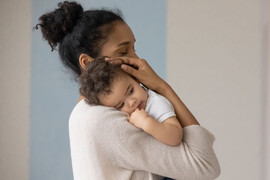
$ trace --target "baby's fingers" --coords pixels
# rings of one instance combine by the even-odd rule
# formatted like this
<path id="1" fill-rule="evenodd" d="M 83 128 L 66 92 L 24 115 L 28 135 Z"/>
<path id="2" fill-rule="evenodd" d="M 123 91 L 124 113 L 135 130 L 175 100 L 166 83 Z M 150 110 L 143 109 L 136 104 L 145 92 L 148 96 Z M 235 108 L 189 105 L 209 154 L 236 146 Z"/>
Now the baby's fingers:
<path id="1" fill-rule="evenodd" d="M 134 121 L 133 123 L 131 116 L 128 116 L 128 120 L 130 124 L 131 123 L 133 125 L 134 125 Z"/>

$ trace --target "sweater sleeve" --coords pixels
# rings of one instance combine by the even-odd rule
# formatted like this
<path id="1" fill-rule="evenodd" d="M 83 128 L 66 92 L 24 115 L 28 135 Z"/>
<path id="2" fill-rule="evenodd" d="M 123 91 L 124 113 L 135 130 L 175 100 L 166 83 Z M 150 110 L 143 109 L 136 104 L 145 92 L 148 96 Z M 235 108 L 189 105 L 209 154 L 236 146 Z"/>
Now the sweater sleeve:
<path id="1" fill-rule="evenodd" d="M 215 179 L 220 173 L 220 167 L 213 148 L 214 136 L 204 128 L 198 125 L 194 125 L 183 128 L 183 142 L 178 146 L 169 146 L 159 142 L 150 135 L 130 124 L 127 120 L 126 114 L 118 111 L 112 108 L 105 108 L 101 107 L 90 110 L 84 111 L 78 116 L 73 113 L 73 118 L 71 115 L 70 124 L 71 152 L 73 152 L 72 159 L 74 174 L 77 170 L 82 172 L 83 166 L 85 159 L 92 162 L 95 157 L 99 158 L 96 162 L 95 170 L 101 169 L 105 162 L 111 163 L 113 168 L 126 169 L 133 171 L 146 171 L 151 173 L 176 179 L 191 180 L 208 180 Z M 74 148 L 88 149 L 83 158 L 78 161 L 78 166 L 74 168 L 74 159 L 78 158 L 74 153 Z M 79 145 L 79 141 L 85 141 L 80 144 L 89 144 L 83 148 Z M 116 171 L 111 169 L 106 171 Z"/>

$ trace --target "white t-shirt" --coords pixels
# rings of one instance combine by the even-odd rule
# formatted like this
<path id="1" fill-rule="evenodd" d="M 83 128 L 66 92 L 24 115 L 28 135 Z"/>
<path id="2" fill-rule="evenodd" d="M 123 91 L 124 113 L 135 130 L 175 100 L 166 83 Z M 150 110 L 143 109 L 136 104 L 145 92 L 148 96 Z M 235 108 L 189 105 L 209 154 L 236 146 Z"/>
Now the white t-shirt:
<path id="1" fill-rule="evenodd" d="M 175 116 L 176 116 L 172 105 L 169 101 L 169 100 L 162 96 L 149 89 L 148 92 L 148 96 L 147 103 L 145 109 L 145 110 L 148 114 L 150 116 L 157 120 L 157 121 L 162 122 L 170 117 Z"/>

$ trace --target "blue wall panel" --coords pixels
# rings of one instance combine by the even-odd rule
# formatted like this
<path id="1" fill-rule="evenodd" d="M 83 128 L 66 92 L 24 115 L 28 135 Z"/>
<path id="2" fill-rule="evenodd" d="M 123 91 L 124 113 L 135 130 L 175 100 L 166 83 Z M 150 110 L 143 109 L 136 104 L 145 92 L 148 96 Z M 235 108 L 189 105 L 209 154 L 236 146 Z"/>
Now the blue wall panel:
<path id="1" fill-rule="evenodd" d="M 32 38 L 31 85 L 30 139 L 30 158 L 29 162 L 30 170 L 29 174 L 31 180 L 43 180 L 54 179 L 52 180 L 73 179 L 72 174 L 68 133 L 68 122 L 69 116 L 76 102 L 79 95 L 78 90 L 78 86 L 74 81 L 71 73 L 64 68 L 59 60 L 57 51 L 51 52 L 50 47 L 42 38 L 40 31 L 32 31 Z M 127 0 L 90 0 L 86 1 L 79 1 L 86 10 L 92 8 L 98 8 L 102 7 L 111 8 L 119 8 L 123 13 L 125 19 L 133 31 L 137 40 L 136 45 L 136 49 L 139 56 L 147 60 L 161 77 L 165 78 L 166 72 L 166 1 L 158 0 L 139 0 L 135 1 Z M 38 22 L 38 18 L 44 13 L 56 8 L 59 1 L 53 0 L 42 1 L 40 0 L 32 0 L 32 27 Z"/>

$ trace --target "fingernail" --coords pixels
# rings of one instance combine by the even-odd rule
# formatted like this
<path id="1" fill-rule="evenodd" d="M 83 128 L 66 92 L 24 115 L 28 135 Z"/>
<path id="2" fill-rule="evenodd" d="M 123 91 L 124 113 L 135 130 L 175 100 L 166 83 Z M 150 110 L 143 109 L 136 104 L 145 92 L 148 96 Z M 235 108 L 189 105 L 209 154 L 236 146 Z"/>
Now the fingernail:
<path id="1" fill-rule="evenodd" d="M 127 70 L 127 65 L 123 64 L 122 63 L 121 67 L 123 70 Z"/>

